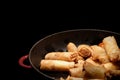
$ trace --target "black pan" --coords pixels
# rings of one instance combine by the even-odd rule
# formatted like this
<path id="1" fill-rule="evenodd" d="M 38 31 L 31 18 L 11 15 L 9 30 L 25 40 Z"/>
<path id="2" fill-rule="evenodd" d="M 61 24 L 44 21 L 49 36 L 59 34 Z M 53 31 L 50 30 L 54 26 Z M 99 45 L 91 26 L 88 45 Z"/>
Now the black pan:
<path id="1" fill-rule="evenodd" d="M 52 79 L 59 79 L 61 76 L 65 78 L 66 77 L 68 76 L 68 73 L 64 72 L 52 72 L 42 71 L 38 68 L 40 68 L 40 62 L 48 52 L 55 51 L 66 51 L 66 45 L 70 42 L 72 42 L 76 44 L 77 45 L 81 44 L 82 43 L 88 44 L 91 45 L 100 43 L 104 37 L 111 36 L 111 35 L 115 37 L 117 41 L 119 47 L 120 45 L 120 34 L 118 33 L 113 32 L 104 30 L 92 29 L 78 29 L 74 30 L 71 30 L 59 32 L 51 35 L 47 36 L 44 38 L 35 43 L 32 47 L 29 53 L 29 55 L 28 55 L 31 66 L 40 74 L 41 74 L 46 77 Z"/>

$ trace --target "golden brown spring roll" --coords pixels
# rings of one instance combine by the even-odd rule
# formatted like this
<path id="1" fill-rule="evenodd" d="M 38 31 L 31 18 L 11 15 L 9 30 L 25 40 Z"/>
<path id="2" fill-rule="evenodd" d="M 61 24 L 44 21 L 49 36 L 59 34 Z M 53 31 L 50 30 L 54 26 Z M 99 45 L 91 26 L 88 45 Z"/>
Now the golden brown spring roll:
<path id="1" fill-rule="evenodd" d="M 85 79 L 88 80 L 108 80 L 106 79 Z"/>
<path id="2" fill-rule="evenodd" d="M 78 46 L 78 51 L 79 55 L 85 58 L 90 57 L 93 51 L 92 50 L 90 46 L 86 44 L 82 44 Z"/>
<path id="3" fill-rule="evenodd" d="M 72 77 L 70 76 L 65 79 L 64 80 L 108 80 L 106 79 L 90 79 L 84 78 Z M 62 80 L 64 79 L 60 79 Z"/>
<path id="4" fill-rule="evenodd" d="M 107 71 L 120 69 L 120 67 L 117 65 L 111 62 L 103 64 L 101 64 L 105 67 L 106 71 Z"/>
<path id="5" fill-rule="evenodd" d="M 69 71 L 69 69 L 73 68 L 75 64 L 74 62 L 70 62 L 59 60 L 41 60 L 40 64 L 40 68 L 41 70 L 52 71 Z"/>
<path id="6" fill-rule="evenodd" d="M 96 66 L 88 62 L 85 62 L 84 66 L 86 73 L 85 72 L 85 77 L 91 79 L 104 79 L 105 77 L 105 73 L 106 71 L 104 67 L 100 65 L 101 66 Z"/>
<path id="7" fill-rule="evenodd" d="M 104 48 L 104 43 L 102 42 L 97 45 L 103 48 Z"/>
<path id="8" fill-rule="evenodd" d="M 83 65 L 85 61 L 83 60 L 78 60 L 78 61 L 75 65 L 75 67 L 80 67 L 82 71 L 83 68 Z"/>
<path id="9" fill-rule="evenodd" d="M 120 61 L 120 50 L 117 44 L 116 40 L 114 36 L 109 36 L 107 37 L 106 37 L 103 39 L 104 47 L 110 59 L 110 61 L 114 62 L 119 61 Z"/>
<path id="10" fill-rule="evenodd" d="M 83 60 L 85 59 L 78 54 L 78 50 L 78 49 L 76 45 L 74 43 L 70 42 L 69 42 L 67 46 L 68 53 L 69 52 L 73 52 L 79 55 L 76 57 L 75 62 L 78 62 L 78 60 Z"/>
<path id="11" fill-rule="evenodd" d="M 69 76 L 64 80 L 85 80 L 87 79 L 75 77 Z"/>
<path id="12" fill-rule="evenodd" d="M 59 60 L 70 61 L 74 61 L 78 55 L 77 53 L 71 52 L 49 52 L 51 53 L 47 53 L 45 56 L 45 59 L 52 60 Z"/>
<path id="13" fill-rule="evenodd" d="M 95 66 L 100 66 L 101 64 L 96 61 L 95 61 L 91 58 L 87 58 L 85 62 L 88 62 Z"/>
<path id="14" fill-rule="evenodd" d="M 109 71 L 110 75 L 115 76 L 120 76 L 120 70 L 111 70 Z"/>
<path id="15" fill-rule="evenodd" d="M 91 48 L 93 49 L 93 53 L 92 56 L 93 60 L 97 60 L 102 63 L 106 63 L 110 61 L 109 60 L 108 56 L 105 51 L 105 49 L 97 45 L 92 45 Z"/>
<path id="16" fill-rule="evenodd" d="M 79 55 L 78 55 L 75 60 L 76 64 L 79 60 L 84 60 L 84 58 Z"/>
<path id="17" fill-rule="evenodd" d="M 59 80 L 66 80 L 62 77 L 61 76 Z"/>
<path id="18" fill-rule="evenodd" d="M 67 46 L 68 53 L 69 52 L 78 52 L 77 46 L 73 43 L 71 42 L 69 42 Z"/>
<path id="19" fill-rule="evenodd" d="M 71 76 L 74 77 L 76 77 L 81 78 L 79 77 L 83 78 L 85 74 L 85 70 L 84 72 L 83 69 L 84 60 L 79 60 L 75 67 L 76 68 L 71 68 L 69 71 Z"/>

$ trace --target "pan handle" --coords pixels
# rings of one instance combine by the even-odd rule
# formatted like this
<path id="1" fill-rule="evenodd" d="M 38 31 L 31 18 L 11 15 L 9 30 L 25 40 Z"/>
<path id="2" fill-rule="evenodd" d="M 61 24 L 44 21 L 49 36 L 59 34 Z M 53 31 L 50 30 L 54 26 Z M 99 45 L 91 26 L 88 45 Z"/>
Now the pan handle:
<path id="1" fill-rule="evenodd" d="M 33 68 L 31 67 L 33 66 L 24 64 L 24 61 L 28 58 L 28 54 L 23 56 L 19 59 L 19 61 L 18 62 L 20 66 L 24 67 L 25 68 Z"/>

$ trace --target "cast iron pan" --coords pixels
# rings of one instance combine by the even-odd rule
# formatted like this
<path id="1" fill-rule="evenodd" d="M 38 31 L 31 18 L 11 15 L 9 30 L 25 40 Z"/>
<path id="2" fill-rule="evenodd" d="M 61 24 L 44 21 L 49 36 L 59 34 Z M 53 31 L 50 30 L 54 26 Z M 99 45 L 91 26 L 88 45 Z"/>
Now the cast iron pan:
<path id="1" fill-rule="evenodd" d="M 45 37 L 46 38 L 41 39 L 33 45 L 29 52 L 28 57 L 31 65 L 29 66 L 23 64 L 21 63 L 23 62 L 26 57 L 27 59 L 27 55 L 23 58 L 24 57 L 20 58 L 19 63 L 20 64 L 25 67 L 29 68 L 33 67 L 39 74 L 41 74 L 46 77 L 50 79 L 59 79 L 61 76 L 65 78 L 69 75 L 68 74 L 67 72 L 55 72 L 42 71 L 38 68 L 40 68 L 40 62 L 48 52 L 55 51 L 66 51 L 66 46 L 69 42 L 73 42 L 74 43 L 78 46 L 78 45 L 83 43 L 91 45 L 100 43 L 104 37 L 110 36 L 114 36 L 116 38 L 119 48 L 120 46 L 120 34 L 118 33 L 104 30 L 92 29 L 77 29 L 73 30 L 69 30 L 56 33 Z"/>

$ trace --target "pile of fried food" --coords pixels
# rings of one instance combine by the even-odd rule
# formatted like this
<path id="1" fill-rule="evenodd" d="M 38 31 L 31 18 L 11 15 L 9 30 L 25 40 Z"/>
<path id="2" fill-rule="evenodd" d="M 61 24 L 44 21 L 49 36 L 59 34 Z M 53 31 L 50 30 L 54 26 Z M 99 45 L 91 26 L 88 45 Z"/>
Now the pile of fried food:
<path id="1" fill-rule="evenodd" d="M 50 52 L 45 55 L 44 60 L 43 58 L 40 62 L 40 70 L 53 71 L 68 71 L 69 73 L 68 77 L 65 79 L 61 76 L 60 79 L 61 80 L 106 80 L 106 77 L 119 76 L 120 76 L 120 50 L 117 44 L 117 42 L 114 36 L 108 36 L 102 39 L 101 43 L 99 43 L 94 45 L 90 45 L 84 44 L 84 43 L 77 46 L 72 42 L 70 42 L 68 43 L 66 49 L 68 50 L 65 52 Z"/>

